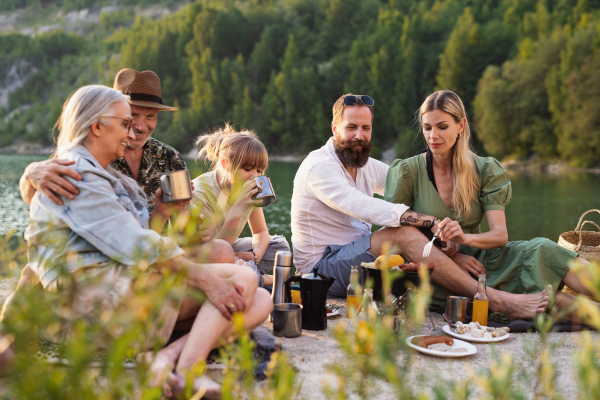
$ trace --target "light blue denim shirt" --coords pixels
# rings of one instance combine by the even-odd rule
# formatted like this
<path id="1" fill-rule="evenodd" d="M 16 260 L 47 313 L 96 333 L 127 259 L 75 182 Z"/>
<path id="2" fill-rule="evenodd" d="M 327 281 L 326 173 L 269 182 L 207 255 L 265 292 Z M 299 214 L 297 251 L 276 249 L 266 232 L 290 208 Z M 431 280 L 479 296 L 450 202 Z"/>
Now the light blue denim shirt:
<path id="1" fill-rule="evenodd" d="M 28 255 L 30 266 L 37 274 L 45 287 L 59 276 L 63 268 L 68 272 L 111 260 L 128 266 L 137 265 L 140 260 L 146 260 L 150 265 L 185 254 L 172 238 L 164 237 L 146 227 L 148 222 L 148 212 L 146 208 L 137 209 L 120 181 L 105 170 L 84 146 L 79 146 L 59 154 L 60 158 L 76 161 L 70 168 L 78 172 L 83 178 L 80 182 L 66 177 L 81 192 L 72 200 L 62 197 L 63 205 L 57 205 L 39 190 L 33 197 L 30 208 L 30 223 L 24 235 L 28 243 Z"/>

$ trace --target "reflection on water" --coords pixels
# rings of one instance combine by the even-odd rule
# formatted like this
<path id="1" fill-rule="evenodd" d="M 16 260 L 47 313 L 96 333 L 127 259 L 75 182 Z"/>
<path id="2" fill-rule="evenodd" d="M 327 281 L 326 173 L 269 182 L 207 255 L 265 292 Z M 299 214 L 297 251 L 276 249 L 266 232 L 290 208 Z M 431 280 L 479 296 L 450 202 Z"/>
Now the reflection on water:
<path id="1" fill-rule="evenodd" d="M 522 240 L 537 237 L 546 237 L 554 241 L 558 240 L 560 234 L 564 232 L 574 230 L 581 216 L 585 211 L 593 209 L 600 209 L 600 174 L 572 173 L 558 175 L 541 173 L 529 174 L 514 174 L 510 174 L 513 185 L 513 199 L 506 210 L 509 240 Z M 600 213 L 590 213 L 584 219 L 600 222 Z M 588 230 L 596 228 L 588 224 L 584 229 Z"/>
<path id="2" fill-rule="evenodd" d="M 573 230 L 583 212 L 592 209 L 600 209 L 600 174 L 574 173 L 558 175 L 539 173 L 510 173 L 513 186 L 513 198 L 506 211 L 509 240 L 525 240 L 540 236 L 556 241 L 562 232 Z M 18 181 L 25 168 L 30 162 L 42 159 L 38 156 L 8 155 L 0 155 L 0 194 L 3 200 L 0 206 L 0 234 L 16 228 L 21 235 L 28 223 L 28 206 L 21 200 L 18 190 Z M 290 219 L 290 206 L 294 175 L 300 163 L 289 163 L 273 162 L 267 172 L 270 177 L 277 196 L 276 202 L 264 208 L 265 216 L 270 233 L 284 235 L 291 242 Z M 192 177 L 198 176 L 204 170 L 192 160 L 187 160 Z M 589 214 L 585 219 L 600 222 L 600 214 Z M 247 226 L 241 235 L 249 236 L 250 232 Z M 585 229 L 597 229 L 589 224 Z"/>
<path id="3" fill-rule="evenodd" d="M 19 180 L 27 165 L 32 162 L 47 158 L 43 156 L 9 155 L 0 154 L 0 197 L 1 201 L 0 208 L 0 234 L 6 234 L 15 228 L 20 236 L 29 223 L 29 208 L 20 197 L 18 186 Z"/>

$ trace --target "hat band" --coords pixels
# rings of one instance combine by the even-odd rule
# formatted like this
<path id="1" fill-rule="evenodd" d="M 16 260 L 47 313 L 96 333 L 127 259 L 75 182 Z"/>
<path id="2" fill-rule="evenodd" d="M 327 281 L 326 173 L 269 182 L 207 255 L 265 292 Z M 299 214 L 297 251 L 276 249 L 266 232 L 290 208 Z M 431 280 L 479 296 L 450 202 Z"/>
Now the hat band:
<path id="1" fill-rule="evenodd" d="M 128 93 L 128 96 L 129 94 L 131 100 L 136 101 L 147 101 L 162 104 L 162 100 L 160 97 L 148 94 L 138 93 Z"/>

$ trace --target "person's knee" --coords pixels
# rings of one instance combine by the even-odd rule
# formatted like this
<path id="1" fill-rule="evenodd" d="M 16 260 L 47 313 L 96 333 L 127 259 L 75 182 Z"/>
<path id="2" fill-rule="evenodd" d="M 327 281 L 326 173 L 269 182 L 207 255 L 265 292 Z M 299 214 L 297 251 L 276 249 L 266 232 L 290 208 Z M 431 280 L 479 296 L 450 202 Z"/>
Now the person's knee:
<path id="1" fill-rule="evenodd" d="M 231 245 L 227 241 L 220 239 L 214 239 L 208 243 L 210 243 L 210 251 L 208 255 L 208 262 L 215 263 L 235 263 L 235 254 Z"/>
<path id="2" fill-rule="evenodd" d="M 418 228 L 411 226 L 401 226 L 394 228 L 387 228 L 392 230 L 393 236 L 392 234 L 393 239 L 391 244 L 396 246 L 400 248 L 400 251 L 404 251 L 408 248 L 412 246 L 417 242 L 421 241 L 426 240 L 425 236 Z"/>
<path id="3" fill-rule="evenodd" d="M 266 289 L 262 288 L 258 288 L 256 293 L 255 296 L 255 301 L 257 304 L 261 304 L 264 312 L 268 314 L 270 314 L 274 307 L 272 299 L 270 294 Z"/>
<path id="4" fill-rule="evenodd" d="M 40 283 L 38 275 L 31 269 L 29 264 L 26 264 L 21 271 L 19 283 L 18 281 L 18 287 L 27 286 L 34 286 Z"/>
<path id="5" fill-rule="evenodd" d="M 238 266 L 237 265 L 238 269 L 235 274 L 234 279 L 235 282 L 243 286 L 248 290 L 250 290 L 254 293 L 258 287 L 258 278 L 256 273 L 252 269 L 245 267 Z M 243 294 L 246 295 L 246 292 Z"/>
<path id="6" fill-rule="evenodd" d="M 290 251 L 290 246 L 288 242 L 285 237 L 282 236 L 278 236 L 274 238 L 275 242 L 275 246 L 277 251 Z"/>

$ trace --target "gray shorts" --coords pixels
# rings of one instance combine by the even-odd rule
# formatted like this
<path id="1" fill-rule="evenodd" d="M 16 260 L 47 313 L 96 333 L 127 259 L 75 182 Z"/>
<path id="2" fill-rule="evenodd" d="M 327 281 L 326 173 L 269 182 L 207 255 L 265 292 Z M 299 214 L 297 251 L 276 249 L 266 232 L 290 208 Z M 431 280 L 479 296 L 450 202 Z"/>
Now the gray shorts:
<path id="1" fill-rule="evenodd" d="M 342 247 L 331 245 L 326 248 L 321 259 L 317 262 L 318 272 L 335 278 L 335 282 L 330 286 L 328 297 L 346 297 L 347 293 L 347 288 L 350 282 L 350 278 L 351 266 L 357 265 L 359 269 L 359 280 L 362 280 L 362 273 L 361 262 L 373 262 L 376 258 L 373 254 L 369 252 L 371 235 L 368 235 L 360 239 L 350 243 Z"/>
<path id="2" fill-rule="evenodd" d="M 277 235 L 272 235 L 270 238 L 269 244 L 261 260 L 257 265 L 252 261 L 247 262 L 250 266 L 257 274 L 259 281 L 259 286 L 264 287 L 262 275 L 272 270 L 274 266 L 275 255 L 279 251 L 290 251 L 290 247 L 285 237 Z M 232 245 L 234 252 L 250 252 L 252 248 L 252 237 L 247 237 L 243 238 L 240 238 L 234 241 Z"/>

